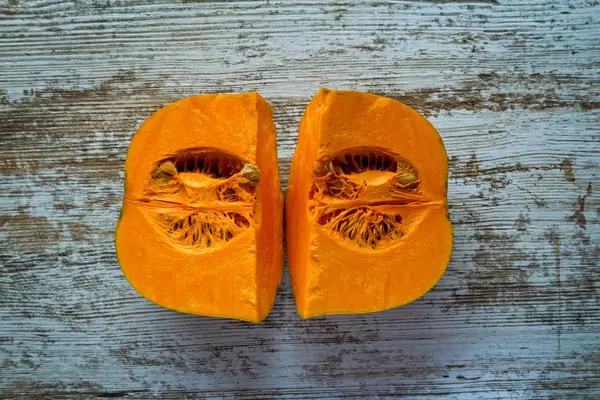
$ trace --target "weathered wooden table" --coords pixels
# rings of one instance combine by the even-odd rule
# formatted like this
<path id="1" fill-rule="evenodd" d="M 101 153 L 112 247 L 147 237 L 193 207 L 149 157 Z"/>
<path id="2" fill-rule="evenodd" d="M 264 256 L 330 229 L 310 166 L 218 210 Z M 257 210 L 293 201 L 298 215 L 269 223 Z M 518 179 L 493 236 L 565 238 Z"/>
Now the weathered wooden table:
<path id="1" fill-rule="evenodd" d="M 499 0 L 445 1 L 223 1 L 120 1 L 0 0 L 0 215 L 1 219 L 0 334 L 0 398 L 74 397 L 175 398 L 324 398 L 328 397 L 493 398 L 600 398 L 600 7 L 597 1 Z M 304 321 L 297 316 L 287 274 L 269 319 L 259 325 L 180 314 L 155 306 L 136 294 L 121 274 L 114 251 L 114 230 L 122 199 L 124 158 L 131 136 L 145 118 L 166 103 L 197 93 L 259 91 L 275 108 L 281 175 L 285 187 L 303 108 L 320 86 L 377 92 L 396 98 L 422 111 L 442 133 L 450 159 L 449 204 L 455 228 L 455 248 L 449 269 L 438 285 L 422 299 L 401 308 L 371 315 L 327 317 Z"/>

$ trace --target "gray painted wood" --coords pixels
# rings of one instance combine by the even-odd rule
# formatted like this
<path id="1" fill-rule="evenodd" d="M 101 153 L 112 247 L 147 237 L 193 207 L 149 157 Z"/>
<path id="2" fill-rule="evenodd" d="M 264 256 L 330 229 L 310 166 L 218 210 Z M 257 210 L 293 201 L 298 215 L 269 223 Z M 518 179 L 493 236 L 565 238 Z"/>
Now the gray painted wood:
<path id="1" fill-rule="evenodd" d="M 1 220 L 0 331 L 0 397 L 247 398 L 405 397 L 416 398 L 600 398 L 600 40 L 600 14 L 597 2 L 528 0 L 299 2 L 267 1 L 9 1 L 0 1 L 0 216 Z M 287 274 L 270 317 L 260 325 L 179 314 L 153 305 L 136 294 L 121 274 L 113 249 L 114 231 L 122 197 L 124 155 L 132 135 L 141 122 L 162 105 L 192 94 L 257 90 L 275 106 L 282 180 L 286 185 L 300 117 L 308 101 L 320 86 L 369 91 L 394 97 L 422 111 L 440 131 L 450 156 L 449 205 L 455 228 L 455 248 L 447 274 L 429 294 L 406 307 L 369 315 L 327 317 L 304 321 L 297 316 Z"/>

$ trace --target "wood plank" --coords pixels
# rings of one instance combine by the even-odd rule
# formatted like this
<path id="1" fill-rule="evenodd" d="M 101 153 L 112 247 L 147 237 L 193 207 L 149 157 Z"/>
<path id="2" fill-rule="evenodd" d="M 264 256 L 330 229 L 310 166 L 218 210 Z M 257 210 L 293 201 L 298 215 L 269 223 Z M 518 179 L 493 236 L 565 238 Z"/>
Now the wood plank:
<path id="1" fill-rule="evenodd" d="M 535 398 L 600 397 L 600 179 L 600 55 L 598 6 L 589 1 L 375 1 L 339 2 L 209 1 L 172 3 L 156 1 L 111 2 L 44 0 L 0 3 L 0 171 L 1 270 L 0 281 L 0 397 L 247 398 L 331 398 L 354 397 Z M 122 199 L 123 164 L 129 140 L 142 121 L 163 104 L 197 93 L 259 90 L 275 107 L 282 185 L 286 186 L 300 119 L 307 102 L 320 86 L 370 91 L 397 98 L 424 113 L 442 134 L 450 160 L 449 205 L 455 228 L 455 248 L 447 274 L 424 298 L 404 307 L 370 315 L 325 317 L 304 321 L 297 316 L 287 274 L 270 317 L 261 325 L 178 314 L 153 305 L 136 294 L 121 274 L 114 252 L 113 234 Z"/>

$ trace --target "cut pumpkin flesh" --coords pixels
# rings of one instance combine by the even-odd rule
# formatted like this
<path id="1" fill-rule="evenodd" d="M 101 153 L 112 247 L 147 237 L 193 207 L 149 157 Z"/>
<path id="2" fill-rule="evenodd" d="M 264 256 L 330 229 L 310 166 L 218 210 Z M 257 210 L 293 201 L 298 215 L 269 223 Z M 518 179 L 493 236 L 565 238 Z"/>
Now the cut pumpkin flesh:
<path id="1" fill-rule="evenodd" d="M 304 318 L 327 314 L 366 313 L 392 308 L 413 301 L 427 292 L 440 279 L 449 261 L 452 248 L 452 226 L 448 216 L 446 198 L 448 166 L 446 152 L 440 136 L 430 123 L 413 109 L 395 100 L 365 93 L 322 89 L 309 104 L 301 121 L 298 143 L 293 159 L 286 203 L 287 250 L 293 290 L 299 315 Z"/>
<path id="2" fill-rule="evenodd" d="M 279 184 L 276 148 L 276 137 L 270 105 L 257 93 L 235 95 L 207 95 L 191 97 L 168 105 L 155 113 L 142 125 L 131 141 L 125 165 L 125 195 L 116 234 L 116 250 L 123 272 L 133 287 L 146 298 L 162 306 L 182 312 L 258 322 L 265 318 L 271 310 L 282 274 L 283 260 L 282 238 L 283 198 Z"/>

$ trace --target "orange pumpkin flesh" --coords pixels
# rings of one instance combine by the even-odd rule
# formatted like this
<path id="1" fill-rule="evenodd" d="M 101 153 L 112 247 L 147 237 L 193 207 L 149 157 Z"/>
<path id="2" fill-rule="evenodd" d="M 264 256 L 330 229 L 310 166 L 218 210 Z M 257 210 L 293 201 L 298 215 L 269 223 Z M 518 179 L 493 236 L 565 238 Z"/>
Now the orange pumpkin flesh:
<path id="1" fill-rule="evenodd" d="M 288 263 L 298 312 L 304 318 L 327 314 L 364 313 L 388 309 L 408 303 L 423 295 L 440 279 L 449 261 L 452 248 L 452 226 L 447 213 L 446 194 L 448 168 L 446 152 L 440 136 L 428 121 L 411 108 L 395 100 L 364 93 L 321 89 L 309 104 L 301 122 L 297 147 L 292 163 L 290 180 L 287 192 L 286 214 Z"/>
<path id="2" fill-rule="evenodd" d="M 159 305 L 182 312 L 210 316 L 233 318 L 254 322 L 262 321 L 271 310 L 282 274 L 283 259 L 282 238 L 283 198 L 279 184 L 276 148 L 276 137 L 270 105 L 257 93 L 235 95 L 207 95 L 191 97 L 168 105 L 155 113 L 142 125 L 131 141 L 125 167 L 126 187 L 121 215 L 116 231 L 116 250 L 124 275 L 139 293 Z"/>

